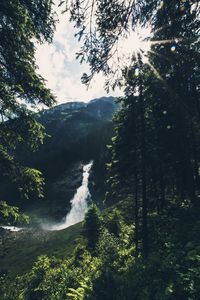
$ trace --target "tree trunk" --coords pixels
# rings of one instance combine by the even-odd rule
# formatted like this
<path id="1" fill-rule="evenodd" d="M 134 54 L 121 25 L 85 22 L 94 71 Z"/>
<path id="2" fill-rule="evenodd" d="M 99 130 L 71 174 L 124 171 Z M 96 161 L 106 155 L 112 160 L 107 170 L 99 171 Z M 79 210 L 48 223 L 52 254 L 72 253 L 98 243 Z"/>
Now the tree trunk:
<path id="1" fill-rule="evenodd" d="M 139 239 L 138 235 L 139 229 L 139 224 L 138 207 L 138 176 L 136 172 L 135 177 L 135 237 L 136 251 L 136 255 L 138 255 L 138 243 Z"/>
<path id="2" fill-rule="evenodd" d="M 143 98 L 142 89 L 141 75 L 138 76 L 140 76 L 139 89 L 139 98 L 140 108 L 141 128 L 141 156 L 142 176 L 142 234 L 143 254 L 143 258 L 147 258 L 149 250 L 148 239 L 148 234 L 147 213 L 147 205 L 146 184 L 146 151 L 145 130 L 145 125 L 144 106 L 144 102 Z"/>

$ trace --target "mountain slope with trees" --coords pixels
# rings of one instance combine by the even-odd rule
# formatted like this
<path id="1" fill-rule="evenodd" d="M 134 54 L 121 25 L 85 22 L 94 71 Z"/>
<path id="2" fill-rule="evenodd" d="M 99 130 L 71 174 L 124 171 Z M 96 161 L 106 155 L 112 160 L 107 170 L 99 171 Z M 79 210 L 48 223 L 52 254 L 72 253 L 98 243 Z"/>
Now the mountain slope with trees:
<path id="1" fill-rule="evenodd" d="M 21 164 L 25 164 L 32 168 L 36 168 L 42 172 L 45 181 L 44 194 L 44 198 L 39 201 L 34 197 L 25 202 L 20 196 L 15 185 L 12 186 L 9 181 L 3 180 L 0 189 L 2 195 L 9 200 L 11 205 L 17 205 L 31 217 L 31 221 L 40 222 L 41 218 L 53 219 L 59 221 L 66 215 L 70 208 L 70 201 L 76 190 L 80 185 L 82 180 L 82 166 L 86 161 L 95 160 L 90 182 L 92 197 L 93 201 L 98 201 L 102 204 L 104 196 L 105 184 L 105 162 L 107 158 L 106 146 L 110 141 L 113 134 L 113 127 L 111 120 L 114 113 L 119 109 L 113 97 L 103 97 L 86 103 L 75 102 L 62 104 L 37 114 L 36 118 L 45 128 L 47 136 L 37 152 L 32 153 L 23 147 L 17 149 L 17 156 Z"/>

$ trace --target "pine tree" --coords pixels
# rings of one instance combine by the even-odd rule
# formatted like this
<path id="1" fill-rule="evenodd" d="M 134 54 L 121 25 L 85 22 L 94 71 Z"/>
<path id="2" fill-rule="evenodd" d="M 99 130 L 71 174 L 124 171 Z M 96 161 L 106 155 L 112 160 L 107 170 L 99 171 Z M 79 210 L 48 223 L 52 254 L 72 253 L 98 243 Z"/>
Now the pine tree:
<path id="1" fill-rule="evenodd" d="M 95 248 L 97 244 L 100 235 L 101 227 L 101 222 L 100 213 L 96 205 L 94 203 L 89 209 L 85 217 L 85 219 L 83 227 L 83 233 L 86 238 L 87 242 L 87 248 L 93 253 L 95 252 Z"/>

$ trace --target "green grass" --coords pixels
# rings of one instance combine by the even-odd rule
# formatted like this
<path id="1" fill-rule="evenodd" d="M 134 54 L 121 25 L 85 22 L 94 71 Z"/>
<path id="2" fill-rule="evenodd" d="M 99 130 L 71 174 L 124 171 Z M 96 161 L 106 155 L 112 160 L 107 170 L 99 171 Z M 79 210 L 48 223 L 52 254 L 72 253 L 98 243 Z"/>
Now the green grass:
<path id="1" fill-rule="evenodd" d="M 28 230 L 16 233 L 14 232 L 10 233 L 3 238 L 0 242 L 0 272 L 2 273 L 6 272 L 9 277 L 15 277 L 24 273 L 30 270 L 34 262 L 38 256 L 43 255 L 54 256 L 57 258 L 66 258 L 70 256 L 77 244 L 77 240 L 81 238 L 82 223 L 79 223 L 68 228 L 60 231 L 53 231 L 55 232 L 36 230 Z"/>

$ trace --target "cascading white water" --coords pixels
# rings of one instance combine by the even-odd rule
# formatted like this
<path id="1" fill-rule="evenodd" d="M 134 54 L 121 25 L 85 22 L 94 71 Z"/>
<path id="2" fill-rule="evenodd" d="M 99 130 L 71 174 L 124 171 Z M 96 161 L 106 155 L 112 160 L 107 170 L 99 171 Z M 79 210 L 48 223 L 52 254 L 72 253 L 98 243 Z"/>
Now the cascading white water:
<path id="1" fill-rule="evenodd" d="M 83 166 L 83 177 L 81 186 L 78 188 L 74 196 L 70 202 L 71 202 L 71 209 L 69 213 L 66 216 L 63 222 L 58 224 L 52 225 L 45 225 L 45 224 L 41 227 L 45 230 L 55 231 L 64 229 L 70 226 L 80 222 L 84 220 L 85 214 L 87 210 L 88 206 L 88 201 L 91 197 L 90 192 L 88 186 L 88 181 L 90 173 L 91 168 L 93 164 L 93 161 Z"/>
<path id="2" fill-rule="evenodd" d="M 13 232 L 17 232 L 23 229 L 23 228 L 18 227 L 14 226 L 0 226 L 2 228 Z"/>

